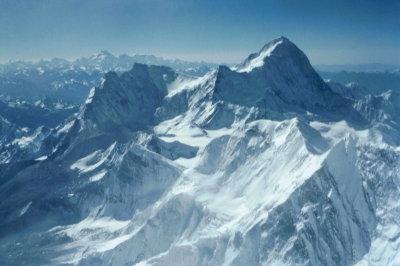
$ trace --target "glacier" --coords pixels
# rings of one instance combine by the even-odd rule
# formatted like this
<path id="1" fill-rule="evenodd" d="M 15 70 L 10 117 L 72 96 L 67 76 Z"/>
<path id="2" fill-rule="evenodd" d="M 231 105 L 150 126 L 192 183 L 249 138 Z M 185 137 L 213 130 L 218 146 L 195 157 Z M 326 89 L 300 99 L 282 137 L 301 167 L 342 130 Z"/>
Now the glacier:
<path id="1" fill-rule="evenodd" d="M 132 69 L 122 74 L 108 72 L 97 87 L 93 88 L 79 112 L 55 128 L 41 127 L 28 136 L 11 138 L 0 151 L 0 260 L 1 264 L 90 265 L 394 265 L 400 261 L 400 163 L 399 98 L 394 90 L 376 96 L 363 89 L 326 82 L 315 72 L 305 54 L 287 38 L 281 37 L 267 44 L 236 67 L 220 66 L 199 78 L 179 73 L 168 67 L 135 63 Z M 0 124 L 2 132 L 12 131 L 12 124 L 3 119 Z"/>

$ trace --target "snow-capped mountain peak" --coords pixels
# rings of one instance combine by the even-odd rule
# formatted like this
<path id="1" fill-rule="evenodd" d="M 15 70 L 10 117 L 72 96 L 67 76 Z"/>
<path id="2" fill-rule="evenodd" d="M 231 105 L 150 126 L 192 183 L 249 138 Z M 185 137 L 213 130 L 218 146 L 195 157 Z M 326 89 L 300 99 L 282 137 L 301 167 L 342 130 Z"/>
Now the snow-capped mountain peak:
<path id="1" fill-rule="evenodd" d="M 264 113 L 270 114 L 274 113 L 282 117 L 282 114 L 294 112 L 307 112 L 318 115 L 329 115 L 332 120 L 340 119 L 341 115 L 337 113 L 345 112 L 349 114 L 347 120 L 354 122 L 362 122 L 360 116 L 354 110 L 352 106 L 352 102 L 336 93 L 325 83 L 311 65 L 305 54 L 294 44 L 284 37 L 280 37 L 264 46 L 258 53 L 252 54 L 238 67 L 231 69 L 227 67 L 219 67 L 216 82 L 216 97 L 222 100 L 237 104 L 249 106 L 260 106 Z"/>
<path id="2" fill-rule="evenodd" d="M 289 40 L 284 37 L 280 37 L 266 44 L 258 53 L 254 53 L 250 55 L 249 56 L 242 64 L 236 67 L 232 68 L 233 69 L 239 72 L 249 72 L 253 70 L 254 68 L 263 67 L 265 58 L 271 56 L 275 49 L 278 45 L 284 44 L 284 42 L 290 42 Z"/>
<path id="3" fill-rule="evenodd" d="M 264 45 L 262 49 L 258 52 L 250 55 L 244 60 L 244 62 L 237 66 L 232 68 L 234 70 L 238 72 L 250 72 L 255 69 L 260 68 L 267 64 L 268 58 L 272 57 L 287 58 L 291 58 L 296 63 L 303 65 L 309 64 L 308 59 L 300 49 L 288 39 L 282 36 Z"/>
<path id="4" fill-rule="evenodd" d="M 269 43 L 235 70 L 223 65 L 199 78 L 178 74 L 169 67 L 137 64 L 122 74 L 111 71 L 105 75 L 100 85 L 92 89 L 80 114 L 53 130 L 43 129 L 13 142 L 20 147 L 2 161 L 7 163 L 0 168 L 0 232 L 0 256 L 8 264 L 24 264 L 32 259 L 39 264 L 126 265 L 351 265 L 358 262 L 379 265 L 383 252 L 387 262 L 398 260 L 400 243 L 399 202 L 400 156 L 398 128 L 394 127 L 390 114 L 398 113 L 394 103 L 398 96 L 389 94 L 357 100 L 343 94 L 348 88 L 330 88 L 313 69 L 304 53 L 286 38 L 281 37 Z M 6 237 L 19 232 L 19 237 Z"/>
<path id="5" fill-rule="evenodd" d="M 102 61 L 107 60 L 116 59 L 116 57 L 108 51 L 107 50 L 103 50 L 98 53 L 92 56 L 91 59 L 96 60 Z"/>

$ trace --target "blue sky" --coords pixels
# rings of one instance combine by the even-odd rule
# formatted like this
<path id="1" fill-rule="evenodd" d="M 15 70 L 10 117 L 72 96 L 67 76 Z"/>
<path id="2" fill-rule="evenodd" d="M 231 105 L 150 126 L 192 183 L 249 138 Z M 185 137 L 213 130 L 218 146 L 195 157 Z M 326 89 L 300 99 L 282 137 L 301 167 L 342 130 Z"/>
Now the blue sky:
<path id="1" fill-rule="evenodd" d="M 357 0 L 313 1 L 266 0 L 262 1 L 207 0 L 32 0 L 0 0 L 0 61 L 23 59 L 33 60 L 56 57 L 74 58 L 93 54 L 101 50 L 108 50 L 117 55 L 123 53 L 153 54 L 164 57 L 229 63 L 242 61 L 249 53 L 257 51 L 267 42 L 281 35 L 286 36 L 301 48 L 308 56 L 313 64 L 348 64 L 371 63 L 400 64 L 400 1 Z"/>

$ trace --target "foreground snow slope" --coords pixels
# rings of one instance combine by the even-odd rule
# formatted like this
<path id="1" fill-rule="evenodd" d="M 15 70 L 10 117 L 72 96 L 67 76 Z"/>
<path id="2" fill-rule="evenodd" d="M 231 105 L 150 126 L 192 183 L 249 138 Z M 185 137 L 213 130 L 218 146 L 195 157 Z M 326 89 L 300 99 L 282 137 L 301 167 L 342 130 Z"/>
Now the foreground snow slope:
<path id="1" fill-rule="evenodd" d="M 371 97 L 357 99 L 343 87 L 333 90 L 318 76 L 303 53 L 285 37 L 273 41 L 235 68 L 222 66 L 198 79 L 178 74 L 169 68 L 136 64 L 131 71 L 119 76 L 112 72 L 107 74 L 99 87 L 93 89 L 79 115 L 68 123 L 32 139 L 37 148 L 22 156 L 17 152 L 8 158 L 7 171 L 1 174 L 0 201 L 0 256 L 5 263 L 33 264 L 126 265 L 354 265 L 394 265 L 399 258 L 400 213 L 399 209 L 400 161 L 399 134 L 397 121 L 390 118 L 397 106 L 387 110 L 379 104 L 371 105 Z M 388 97 L 376 96 L 384 102 Z"/>

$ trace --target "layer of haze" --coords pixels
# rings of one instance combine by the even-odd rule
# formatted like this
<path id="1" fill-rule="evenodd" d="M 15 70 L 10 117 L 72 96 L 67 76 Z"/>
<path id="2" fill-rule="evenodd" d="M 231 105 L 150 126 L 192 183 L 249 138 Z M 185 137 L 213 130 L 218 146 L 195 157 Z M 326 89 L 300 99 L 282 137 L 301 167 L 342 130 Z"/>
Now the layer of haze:
<path id="1" fill-rule="evenodd" d="M 230 63 L 242 61 L 249 53 L 257 51 L 267 42 L 283 34 L 298 45 L 309 57 L 313 64 L 356 64 L 369 63 L 400 64 L 400 1 L 395 0 L 379 1 L 372 0 L 342 1 L 296 1 L 280 0 L 258 1 L 206 0 L 50 0 L 0 0 L 0 61 L 17 60 L 36 60 L 42 58 L 62 57 L 71 59 L 90 55 L 102 50 L 108 50 L 116 55 L 124 53 L 151 54 L 168 58 L 179 58 L 187 60 L 199 60 Z"/>

